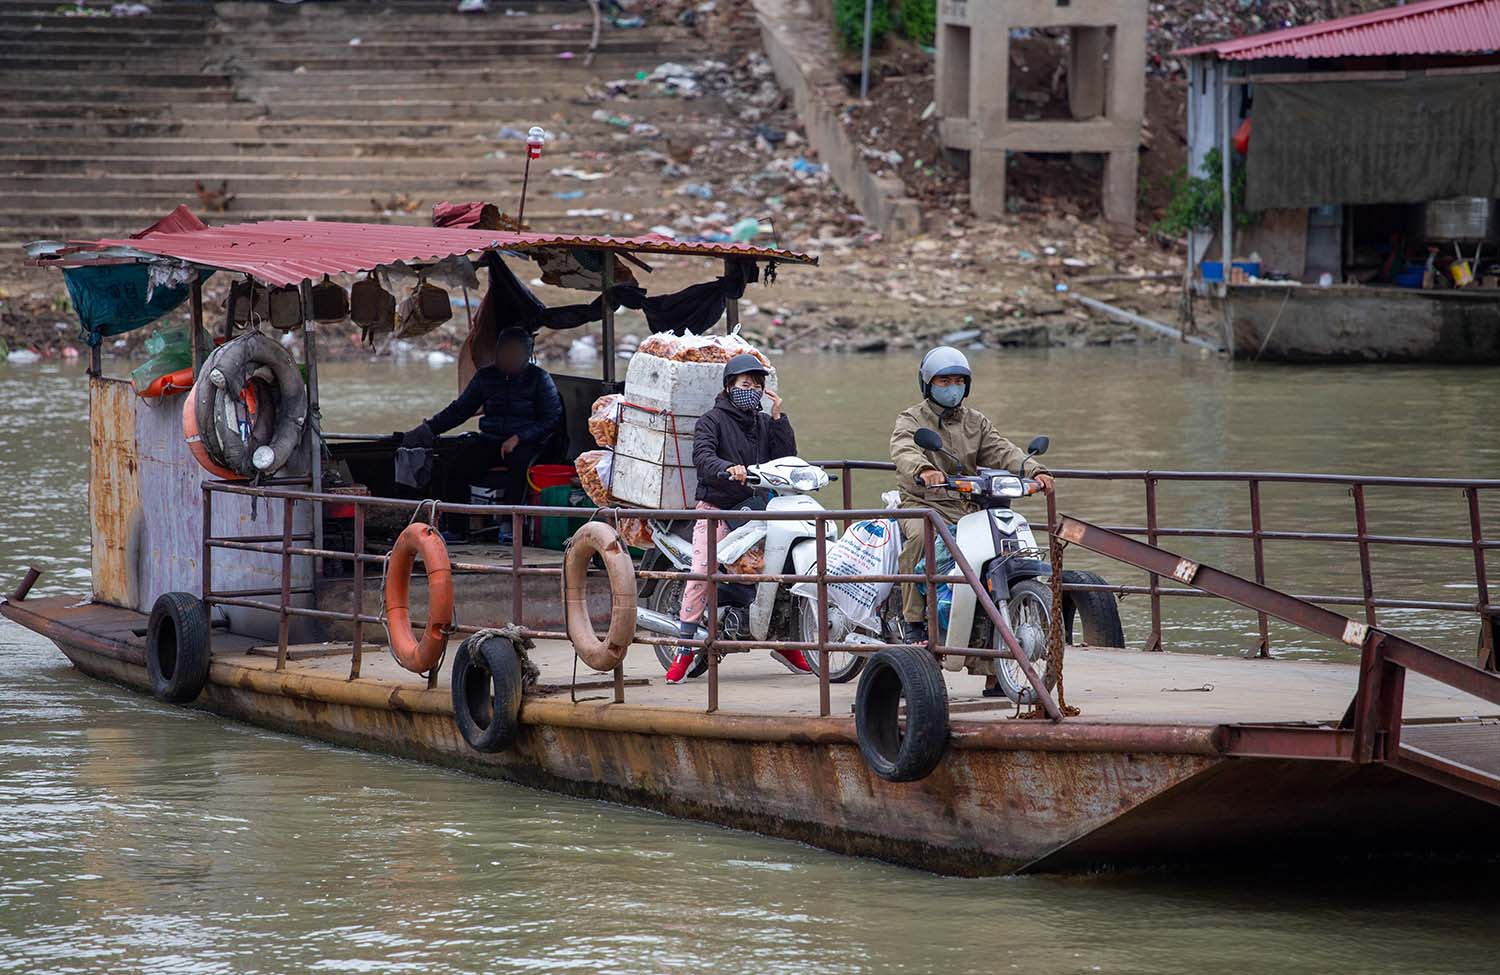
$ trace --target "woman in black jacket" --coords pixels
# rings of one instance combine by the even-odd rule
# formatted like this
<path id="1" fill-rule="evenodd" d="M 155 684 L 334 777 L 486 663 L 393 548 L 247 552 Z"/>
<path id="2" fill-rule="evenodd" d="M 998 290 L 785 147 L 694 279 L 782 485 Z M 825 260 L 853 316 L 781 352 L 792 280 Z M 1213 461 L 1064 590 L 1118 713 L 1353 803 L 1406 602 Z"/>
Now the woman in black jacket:
<path id="1" fill-rule="evenodd" d="M 767 367 L 754 355 L 740 354 L 725 364 L 722 389 L 712 409 L 696 422 L 693 457 L 697 475 L 696 508 L 703 510 L 735 508 L 751 498 L 753 493 L 746 485 L 747 467 L 796 453 L 796 440 L 790 421 L 783 413 L 781 397 L 766 387 Z M 680 617 L 682 636 L 689 637 L 695 632 L 707 604 L 709 590 L 707 582 L 689 581 L 684 586 Z M 707 534 L 711 522 L 702 519 L 694 523 L 692 573 L 708 572 Z M 674 685 L 684 680 L 694 660 L 695 650 L 681 647 L 665 679 Z M 773 656 L 794 672 L 812 672 L 801 651 L 776 651 Z M 725 521 L 714 522 L 720 540 L 734 527 Z M 761 410 L 763 400 L 769 400 L 769 414 Z"/>

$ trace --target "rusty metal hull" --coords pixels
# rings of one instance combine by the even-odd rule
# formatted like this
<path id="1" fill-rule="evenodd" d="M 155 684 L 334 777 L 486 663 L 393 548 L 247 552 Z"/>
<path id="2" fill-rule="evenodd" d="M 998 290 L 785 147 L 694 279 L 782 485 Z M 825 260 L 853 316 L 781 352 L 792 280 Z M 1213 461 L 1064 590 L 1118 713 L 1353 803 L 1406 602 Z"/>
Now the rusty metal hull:
<path id="1" fill-rule="evenodd" d="M 859 752 L 850 719 L 740 715 L 601 703 L 574 704 L 565 697 L 529 697 L 522 711 L 523 732 L 512 750 L 488 756 L 471 750 L 454 727 L 444 691 L 246 666 L 232 655 L 216 659 L 198 706 L 233 719 L 354 748 L 400 756 L 573 796 L 618 802 L 945 874 L 970 876 L 1022 871 L 1077 871 L 1138 866 L 1346 854 L 1353 851 L 1442 855 L 1500 827 L 1500 808 L 1385 768 L 1323 761 L 1232 757 L 1244 744 L 1227 728 L 1207 726 L 955 721 L 953 746 L 936 772 L 920 783 L 892 784 L 871 776 Z M 109 633 L 96 621 L 49 618 L 13 602 L 0 612 L 54 640 L 84 674 L 144 691 L 149 687 L 142 654 L 124 632 Z"/>

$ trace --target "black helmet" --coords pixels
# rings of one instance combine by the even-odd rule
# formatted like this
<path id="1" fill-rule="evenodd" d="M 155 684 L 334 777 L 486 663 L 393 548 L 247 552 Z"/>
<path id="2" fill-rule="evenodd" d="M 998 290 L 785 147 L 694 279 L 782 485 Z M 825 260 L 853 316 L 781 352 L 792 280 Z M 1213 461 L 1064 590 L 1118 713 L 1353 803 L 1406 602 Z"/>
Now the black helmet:
<path id="1" fill-rule="evenodd" d="M 758 358 L 751 354 L 744 353 L 733 356 L 725 365 L 722 378 L 722 385 L 727 388 L 739 375 L 758 374 L 763 385 L 769 373 L 768 367 Z"/>

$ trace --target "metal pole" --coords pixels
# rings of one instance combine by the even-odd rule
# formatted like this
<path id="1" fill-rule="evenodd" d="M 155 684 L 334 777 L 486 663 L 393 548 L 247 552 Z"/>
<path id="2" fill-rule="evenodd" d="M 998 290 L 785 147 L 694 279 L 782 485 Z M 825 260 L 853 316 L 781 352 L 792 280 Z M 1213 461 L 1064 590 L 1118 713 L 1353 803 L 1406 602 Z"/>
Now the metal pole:
<path id="1" fill-rule="evenodd" d="M 831 666 L 830 655 L 827 648 L 828 638 L 826 539 L 826 516 L 820 515 L 814 521 L 816 534 L 815 542 L 817 565 L 817 630 L 816 637 L 821 665 L 819 669 L 819 716 L 829 716 L 831 712 L 829 672 Z"/>
<path id="2" fill-rule="evenodd" d="M 615 264 L 616 258 L 613 252 L 605 250 L 603 258 L 602 291 L 602 341 L 603 381 L 611 383 L 616 381 L 616 360 L 615 311 L 611 295 L 615 277 Z"/>
<path id="3" fill-rule="evenodd" d="M 713 647 L 717 636 L 717 614 L 718 604 L 716 571 L 718 563 L 718 521 L 708 517 L 706 543 L 707 554 L 706 563 L 708 594 L 707 617 L 705 621 L 707 638 L 703 652 L 708 654 L 709 702 L 707 710 L 711 713 L 718 711 L 718 659 Z"/>
<path id="4" fill-rule="evenodd" d="M 1145 649 L 1149 652 L 1157 652 L 1162 650 L 1161 599 L 1159 576 L 1152 572 L 1149 577 L 1152 625 L 1151 632 Z M 1158 525 L 1157 516 L 1156 489 L 1157 480 L 1148 476 L 1145 481 L 1148 545 L 1156 546 L 1158 537 L 1157 532 Z"/>
<path id="5" fill-rule="evenodd" d="M 1224 286 L 1228 286 L 1232 262 L 1233 244 L 1231 184 L 1230 91 L 1228 63 L 1221 62 L 1221 120 L 1220 133 L 1222 210 L 1221 219 L 1221 236 Z"/>
<path id="6" fill-rule="evenodd" d="M 529 170 L 531 158 L 530 153 L 528 149 L 523 172 L 523 187 L 521 193 L 516 222 L 519 228 L 523 225 L 524 217 L 524 209 L 529 179 Z"/>
<path id="7" fill-rule="evenodd" d="M 365 565 L 363 557 L 365 545 L 365 505 L 355 501 L 353 552 L 355 556 L 353 571 L 353 612 L 354 616 L 350 679 L 357 679 L 360 675 L 362 661 L 363 627 L 363 608 Z"/>
<path id="8" fill-rule="evenodd" d="M 1252 542 L 1254 558 L 1255 581 L 1261 585 L 1265 585 L 1264 552 L 1262 530 L 1262 520 L 1259 481 L 1251 480 L 1249 484 Z M 1259 644 L 1255 656 L 1266 659 L 1270 656 L 1269 647 L 1268 617 L 1264 611 L 1258 611 Z"/>
<path id="9" fill-rule="evenodd" d="M 1363 485 L 1355 484 L 1351 490 L 1355 507 L 1357 534 L 1366 622 L 1371 627 L 1377 624 L 1371 569 L 1371 554 L 1368 532 L 1367 518 Z"/>
<path id="10" fill-rule="evenodd" d="M 924 527 L 925 593 L 926 598 L 925 613 L 927 621 L 929 649 L 947 644 L 944 635 L 941 631 L 937 602 L 935 569 L 936 557 L 935 546 L 936 542 L 934 530 L 931 518 L 923 518 Z"/>
<path id="11" fill-rule="evenodd" d="M 866 0 L 865 5 L 862 56 L 862 65 L 860 95 L 862 101 L 868 98 L 873 16 L 873 0 Z"/>
<path id="12" fill-rule="evenodd" d="M 200 278 L 196 277 L 191 285 L 190 300 L 192 329 L 191 340 L 193 373 L 195 380 L 206 356 L 206 344 L 204 332 L 202 284 Z"/>
<path id="13" fill-rule="evenodd" d="M 1483 533 L 1480 515 L 1478 489 L 1471 487 L 1464 490 L 1467 498 L 1474 561 L 1478 608 L 1481 630 L 1479 644 L 1478 664 L 1482 669 L 1493 670 L 1500 669 L 1500 661 L 1497 657 L 1500 621 L 1489 614 L 1489 594 Z"/>
<path id="14" fill-rule="evenodd" d="M 290 615 L 287 611 L 291 596 L 291 581 L 292 541 L 294 518 L 293 499 L 283 498 L 283 517 L 280 602 L 278 638 L 278 650 L 276 670 L 280 671 L 285 669 L 288 651 Z"/>
<path id="15" fill-rule="evenodd" d="M 303 323 L 304 357 L 307 373 L 308 413 L 309 475 L 314 491 L 321 492 L 323 488 L 322 445 L 319 411 L 319 389 L 316 334 L 316 323 L 305 317 Z M 323 548 L 323 506 L 321 502 L 314 502 L 311 507 L 312 531 L 315 547 Z M 301 285 L 301 296 L 305 316 L 310 314 L 312 305 L 311 282 L 305 279 Z M 320 563 L 315 559 L 311 566 L 315 575 L 320 569 Z"/>
<path id="16" fill-rule="evenodd" d="M 725 319 L 725 330 L 726 334 L 732 333 L 739 325 L 739 311 L 738 298 L 726 298 Z M 726 276 L 735 273 L 732 263 L 728 258 L 724 260 L 724 272 Z"/>

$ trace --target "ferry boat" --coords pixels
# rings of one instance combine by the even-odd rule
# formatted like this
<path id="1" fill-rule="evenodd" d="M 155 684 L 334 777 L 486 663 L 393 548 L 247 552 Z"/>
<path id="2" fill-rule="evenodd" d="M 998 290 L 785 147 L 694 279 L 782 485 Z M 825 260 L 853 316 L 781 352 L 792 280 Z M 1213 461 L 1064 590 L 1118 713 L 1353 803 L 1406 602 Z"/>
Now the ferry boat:
<path id="1" fill-rule="evenodd" d="M 889 463 L 843 460 L 817 463 L 842 477 L 843 507 L 755 517 L 809 520 L 817 557 L 802 565 L 771 565 L 739 582 L 813 585 L 822 598 L 839 582 L 896 580 L 831 573 L 826 552 L 848 522 L 899 517 L 955 554 L 952 577 L 994 636 L 985 644 L 906 646 L 834 636 L 824 619 L 798 641 L 737 639 L 720 631 L 712 604 L 702 636 L 705 679 L 668 687 L 655 650 L 680 641 L 642 627 L 637 593 L 672 573 L 630 554 L 618 531 L 629 519 L 741 518 L 705 512 L 478 504 L 466 497 L 415 497 L 395 485 L 392 438 L 324 433 L 318 424 L 317 315 L 313 293 L 333 277 L 408 268 L 422 280 L 489 267 L 492 302 L 529 299 L 503 258 L 527 260 L 600 290 L 601 302 L 552 317 L 555 323 L 599 321 L 604 352 L 600 377 L 555 376 L 569 422 L 564 455 L 586 445 L 589 403 L 622 387 L 615 373 L 614 289 L 655 254 L 723 259 L 726 272 L 694 295 L 732 328 L 745 281 L 817 259 L 762 246 L 486 229 L 288 222 L 206 227 L 183 208 L 132 238 L 31 245 L 32 262 L 65 270 L 94 350 L 89 379 L 91 591 L 33 598 L 39 567 L 17 583 L 0 614 L 52 640 L 82 673 L 230 719 L 590 799 L 612 801 L 953 875 L 1394 856 L 1473 864 L 1476 838 L 1500 827 L 1500 679 L 1494 664 L 1499 609 L 1489 595 L 1478 497 L 1500 481 L 1220 472 L 1056 471 L 1042 575 L 1054 596 L 1044 660 L 1034 656 L 938 516 L 852 508 L 854 477 L 891 479 Z M 279 324 L 300 344 L 305 398 L 281 397 L 277 430 L 234 469 L 201 455 L 217 419 L 195 408 L 195 396 L 222 405 L 210 336 L 230 342 L 273 324 L 278 296 L 294 311 Z M 1088 594 L 1141 594 L 1154 608 L 1147 650 L 1160 649 L 1160 601 L 1180 594 L 1226 598 L 1257 613 L 1263 643 L 1246 659 L 1084 645 L 1088 627 L 1064 642 L 1065 624 Z M 102 338 L 147 324 L 182 301 L 193 310 L 193 388 L 141 398 L 128 381 L 102 375 Z M 1475 601 L 1438 604 L 1374 593 L 1368 551 L 1379 545 L 1428 545 L 1473 551 Z M 1361 553 L 1364 593 L 1309 601 L 1263 584 L 1263 543 L 1298 538 L 1346 543 Z M 1348 484 L 1358 505 L 1358 533 L 1303 536 L 1262 526 L 1257 493 L 1262 483 Z M 1363 493 L 1388 487 L 1467 499 L 1471 538 L 1426 539 L 1371 535 L 1363 519 Z M 1169 528 L 1157 521 L 1155 486 L 1176 479 L 1245 484 L 1254 516 L 1250 530 Z M 1475 614 L 1482 635 L 1475 665 L 1435 651 L 1378 625 L 1378 610 L 1401 605 Z M 1137 480 L 1147 489 L 1146 525 L 1109 528 L 1066 516 L 1066 498 L 1097 480 Z M 1359 666 L 1270 659 L 1267 619 L 1278 618 L 1359 649 Z M 1258 582 L 1167 550 L 1198 537 L 1239 537 L 1254 547 Z M 1150 575 L 1146 587 L 1066 580 L 1063 546 L 1080 546 Z M 1007 661 L 1023 679 L 1021 694 L 997 701 L 942 661 L 965 656 Z M 212 272 L 240 275 L 221 329 L 206 322 L 201 282 Z M 525 544 L 535 519 L 587 519 L 563 552 Z M 816 675 L 788 674 L 767 652 L 792 647 L 815 653 Z M 487 541 L 450 545 L 439 530 L 454 519 L 475 519 Z M 940 579 L 930 558 L 920 573 L 932 608 Z M 1327 604 L 1363 608 L 1363 622 L 1326 609 Z M 1212 685 L 1211 695 L 1162 691 Z M 835 654 L 862 664 L 835 672 Z M 716 568 L 706 581 L 735 581 Z"/>

